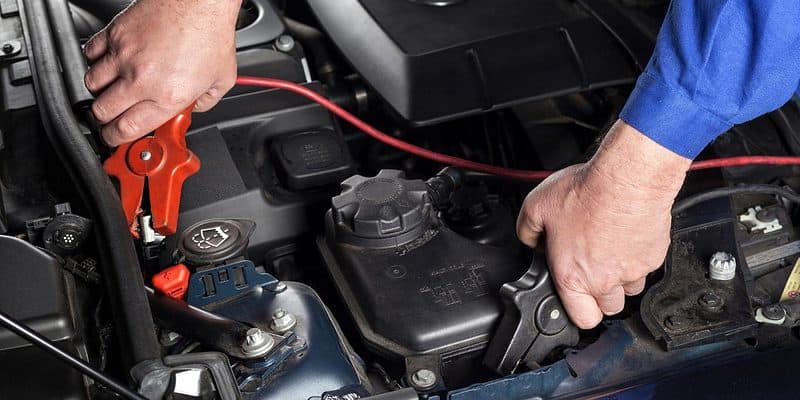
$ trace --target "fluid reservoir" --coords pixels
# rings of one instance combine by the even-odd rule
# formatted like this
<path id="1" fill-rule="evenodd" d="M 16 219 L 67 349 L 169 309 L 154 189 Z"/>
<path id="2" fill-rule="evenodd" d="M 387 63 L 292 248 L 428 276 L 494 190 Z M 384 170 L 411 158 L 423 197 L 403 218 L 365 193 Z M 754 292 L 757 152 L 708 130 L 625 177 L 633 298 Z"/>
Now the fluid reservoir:
<path id="1" fill-rule="evenodd" d="M 406 179 L 401 171 L 384 170 L 374 177 L 353 176 L 343 183 L 341 194 L 332 199 L 331 207 L 326 216 L 326 234 L 318 240 L 318 245 L 337 287 L 357 325 L 359 332 L 370 349 L 387 357 L 407 357 L 424 354 L 439 354 L 443 360 L 482 353 L 503 310 L 497 293 L 502 284 L 516 279 L 525 271 L 525 263 L 519 259 L 515 243 L 505 247 L 488 246 L 460 236 L 442 222 L 432 204 L 425 181 Z"/>

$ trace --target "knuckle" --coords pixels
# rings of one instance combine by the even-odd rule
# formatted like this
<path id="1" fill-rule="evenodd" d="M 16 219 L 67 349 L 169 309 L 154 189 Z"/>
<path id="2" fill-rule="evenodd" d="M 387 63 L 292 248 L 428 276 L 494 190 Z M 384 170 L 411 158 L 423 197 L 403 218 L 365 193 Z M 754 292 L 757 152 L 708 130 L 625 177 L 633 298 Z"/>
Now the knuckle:
<path id="1" fill-rule="evenodd" d="M 160 103 L 163 105 L 178 106 L 182 106 L 186 104 L 190 101 L 189 96 L 179 87 L 173 86 L 165 89 L 162 93 L 160 97 Z"/>
<path id="2" fill-rule="evenodd" d="M 97 45 L 97 41 L 100 40 L 97 36 L 94 36 L 84 45 L 83 50 L 84 55 L 88 55 L 94 52 L 94 50 Z"/>
<path id="3" fill-rule="evenodd" d="M 100 101 L 96 101 L 92 104 L 91 109 L 92 113 L 97 120 L 102 123 L 108 122 L 108 114 L 106 106 Z"/>
<path id="4" fill-rule="evenodd" d="M 109 131 L 111 130 L 106 127 L 105 126 L 102 130 L 102 137 L 106 144 L 110 146 L 116 146 L 120 144 L 120 143 L 117 137 L 112 133 Z"/>
<path id="5" fill-rule="evenodd" d="M 118 21 L 113 21 L 104 31 L 110 41 L 118 44 L 122 42 L 127 35 L 126 33 L 127 31 L 126 26 L 122 23 Z"/>
<path id="6" fill-rule="evenodd" d="M 91 92 L 95 92 L 98 88 L 97 89 L 96 79 L 94 73 L 90 69 L 84 76 L 84 84 L 87 89 Z"/>
<path id="7" fill-rule="evenodd" d="M 598 273 L 593 275 L 592 284 L 592 291 L 596 294 L 605 294 L 610 293 L 616 288 L 620 285 L 620 280 L 615 274 L 611 273 L 603 273 L 599 270 Z"/>
<path id="8" fill-rule="evenodd" d="M 584 280 L 581 274 L 574 269 L 569 269 L 560 273 L 554 274 L 554 280 L 555 284 L 565 290 L 575 292 L 579 292 L 583 293 L 586 291 L 585 284 Z"/>
<path id="9" fill-rule="evenodd" d="M 135 60 L 138 50 L 134 47 L 128 44 L 126 40 L 118 42 L 114 45 L 109 47 L 109 52 L 113 54 L 114 57 L 118 59 L 124 64 L 129 64 L 131 60 Z"/>
<path id="10" fill-rule="evenodd" d="M 148 82 L 158 77 L 159 73 L 159 67 L 160 63 L 155 61 L 141 61 L 136 63 L 133 68 L 133 77 L 135 81 L 144 82 Z"/>
<path id="11" fill-rule="evenodd" d="M 118 121 L 117 126 L 118 138 L 124 142 L 128 142 L 138 138 L 141 134 L 139 126 L 135 119 L 130 117 L 123 117 Z"/>

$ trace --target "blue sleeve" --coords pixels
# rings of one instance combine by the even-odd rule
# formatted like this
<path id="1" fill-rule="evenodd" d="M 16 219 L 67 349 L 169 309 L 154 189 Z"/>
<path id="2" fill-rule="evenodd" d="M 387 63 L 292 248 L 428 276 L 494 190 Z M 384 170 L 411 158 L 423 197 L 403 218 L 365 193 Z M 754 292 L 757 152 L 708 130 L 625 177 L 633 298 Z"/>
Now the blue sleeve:
<path id="1" fill-rule="evenodd" d="M 735 124 L 745 122 L 778 108 L 789 100 L 798 88 L 800 80 L 800 0 L 673 0 L 658 37 L 654 54 L 638 81 L 620 116 L 626 122 L 665 147 L 687 158 L 695 158 L 704 147 Z"/>

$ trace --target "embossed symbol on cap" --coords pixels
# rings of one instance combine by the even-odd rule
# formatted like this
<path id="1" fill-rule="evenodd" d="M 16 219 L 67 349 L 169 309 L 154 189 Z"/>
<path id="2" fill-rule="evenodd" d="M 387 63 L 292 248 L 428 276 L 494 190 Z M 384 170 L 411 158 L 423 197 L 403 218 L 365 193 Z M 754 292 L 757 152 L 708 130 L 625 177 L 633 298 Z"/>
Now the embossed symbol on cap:
<path id="1" fill-rule="evenodd" d="M 202 228 L 199 232 L 192 236 L 192 241 L 199 249 L 204 250 L 214 248 L 218 248 L 228 240 L 231 236 L 226 232 L 229 232 L 230 228 L 219 226 L 207 228 Z"/>

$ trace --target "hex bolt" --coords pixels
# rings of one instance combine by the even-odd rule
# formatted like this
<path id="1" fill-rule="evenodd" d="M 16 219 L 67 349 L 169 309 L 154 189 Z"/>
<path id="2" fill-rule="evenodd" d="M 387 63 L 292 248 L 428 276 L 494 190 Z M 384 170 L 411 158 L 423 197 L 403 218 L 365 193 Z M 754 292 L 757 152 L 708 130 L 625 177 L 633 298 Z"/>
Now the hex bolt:
<path id="1" fill-rule="evenodd" d="M 5 54 L 9 54 L 13 52 L 14 50 L 14 46 L 10 43 L 6 43 L 2 45 L 2 52 Z"/>
<path id="2" fill-rule="evenodd" d="M 258 356 L 266 354 L 273 348 L 275 341 L 271 335 L 258 328 L 249 328 L 247 331 L 241 347 L 245 354 L 251 356 Z"/>
<path id="3" fill-rule="evenodd" d="M 140 159 L 143 161 L 149 161 L 152 157 L 152 153 L 149 151 L 142 151 L 140 154 Z"/>
<path id="4" fill-rule="evenodd" d="M 712 280 L 725 281 L 730 281 L 735 277 L 736 269 L 736 259 L 732 254 L 720 251 L 713 254 L 709 262 L 709 275 Z"/>
<path id="5" fill-rule="evenodd" d="M 420 369 L 412 374 L 411 379 L 411 383 L 416 387 L 420 389 L 427 389 L 431 388 L 436 385 L 437 379 L 436 374 L 432 371 L 428 369 Z"/>
<path id="6" fill-rule="evenodd" d="M 296 317 L 292 314 L 283 309 L 278 309 L 273 313 L 271 325 L 271 329 L 277 333 L 283 333 L 288 331 L 295 327 L 297 323 Z"/>
<path id="7" fill-rule="evenodd" d="M 698 300 L 699 304 L 706 308 L 711 309 L 719 309 L 723 304 L 723 299 L 717 294 L 713 292 L 709 291 L 704 293 Z"/>
<path id="8" fill-rule="evenodd" d="M 283 52 L 289 52 L 294 49 L 295 45 L 295 41 L 293 37 L 288 35 L 282 35 L 275 41 L 277 49 Z"/>
<path id="9" fill-rule="evenodd" d="M 784 309 L 777 305 L 773 304 L 763 308 L 762 311 L 762 315 L 766 318 L 773 321 L 778 321 L 785 317 L 786 317 L 786 313 Z"/>

